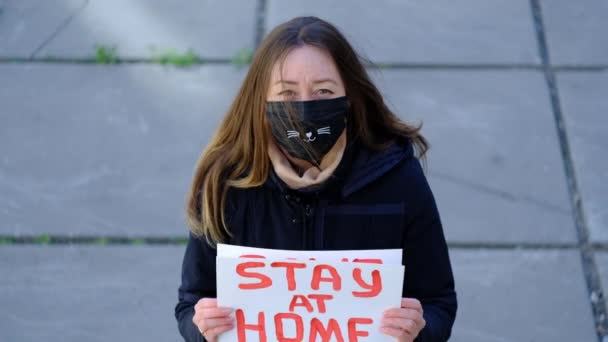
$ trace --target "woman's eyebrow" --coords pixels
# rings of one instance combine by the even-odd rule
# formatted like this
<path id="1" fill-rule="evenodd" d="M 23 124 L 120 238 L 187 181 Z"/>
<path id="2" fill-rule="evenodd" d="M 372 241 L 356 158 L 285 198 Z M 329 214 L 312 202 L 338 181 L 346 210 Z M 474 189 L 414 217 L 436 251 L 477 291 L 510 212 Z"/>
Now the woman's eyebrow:
<path id="1" fill-rule="evenodd" d="M 316 84 L 323 83 L 327 82 L 332 83 L 337 85 L 337 83 L 334 79 L 330 78 L 326 78 L 322 79 L 316 80 L 311 83 Z M 281 83 L 283 83 L 293 85 L 297 85 L 298 83 L 297 81 L 287 80 L 279 80 L 275 82 L 275 85 Z"/>
<path id="2" fill-rule="evenodd" d="M 326 82 L 333 83 L 336 85 L 337 85 L 337 83 L 334 79 L 330 78 L 323 78 L 325 79 L 321 79 L 313 81 L 313 84 L 326 83 Z"/>
<path id="3" fill-rule="evenodd" d="M 279 80 L 275 82 L 275 85 L 281 83 L 289 84 L 293 85 L 297 85 L 298 82 L 294 81 L 286 80 Z"/>

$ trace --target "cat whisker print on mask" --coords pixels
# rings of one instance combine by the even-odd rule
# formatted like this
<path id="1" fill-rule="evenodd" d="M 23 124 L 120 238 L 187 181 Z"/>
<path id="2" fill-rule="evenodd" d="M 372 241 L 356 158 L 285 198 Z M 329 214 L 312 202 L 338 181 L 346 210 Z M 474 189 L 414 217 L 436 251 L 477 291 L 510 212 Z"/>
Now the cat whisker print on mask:
<path id="1" fill-rule="evenodd" d="M 288 139 L 296 137 L 299 137 L 300 135 L 301 134 L 297 131 L 288 130 L 287 133 L 287 137 Z"/>
<path id="2" fill-rule="evenodd" d="M 328 134 L 328 135 L 332 133 L 331 132 L 330 126 L 326 126 L 326 127 L 321 128 L 317 130 L 317 135 Z"/>

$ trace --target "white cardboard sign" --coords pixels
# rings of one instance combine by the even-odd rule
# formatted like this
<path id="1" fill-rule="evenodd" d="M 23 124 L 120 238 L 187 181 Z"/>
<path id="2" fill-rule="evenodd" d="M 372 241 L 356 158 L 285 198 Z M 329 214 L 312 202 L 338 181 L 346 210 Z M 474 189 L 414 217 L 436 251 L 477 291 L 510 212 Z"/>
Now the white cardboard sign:
<path id="1" fill-rule="evenodd" d="M 265 254 L 266 250 L 236 247 L 236 254 L 224 254 L 218 245 L 217 270 L 217 292 L 218 306 L 234 308 L 235 328 L 220 335 L 220 342 L 234 342 L 257 341 L 261 342 L 330 341 L 350 342 L 395 341 L 392 337 L 381 333 L 379 329 L 383 310 L 400 305 L 404 272 L 404 266 L 378 259 L 375 254 L 364 251 L 344 251 L 333 256 L 333 260 L 321 260 L 323 252 L 306 251 L 305 258 L 293 258 L 292 251 L 275 251 Z"/>
<path id="2" fill-rule="evenodd" d="M 218 244 L 217 249 L 217 257 L 228 257 L 237 258 L 246 255 L 262 255 L 269 259 L 287 259 L 294 258 L 298 260 L 308 260 L 312 258 L 318 261 L 328 262 L 335 261 L 341 261 L 344 259 L 352 260 L 357 259 L 380 259 L 385 264 L 393 264 L 402 265 L 402 249 L 396 249 L 362 250 L 341 250 L 319 251 L 285 250 L 257 248 L 224 244 Z"/>

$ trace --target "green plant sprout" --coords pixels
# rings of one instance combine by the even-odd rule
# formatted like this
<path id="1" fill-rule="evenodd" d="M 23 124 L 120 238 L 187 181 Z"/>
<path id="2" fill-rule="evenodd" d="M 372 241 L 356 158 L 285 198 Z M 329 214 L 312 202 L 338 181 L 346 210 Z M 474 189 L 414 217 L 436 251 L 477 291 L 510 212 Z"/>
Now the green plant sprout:
<path id="1" fill-rule="evenodd" d="M 132 245 L 144 245 L 145 243 L 144 239 L 135 239 L 132 241 Z"/>
<path id="2" fill-rule="evenodd" d="M 194 64 L 200 63 L 200 58 L 193 50 L 189 50 L 185 53 L 181 53 L 175 50 L 171 49 L 163 52 L 161 52 L 152 57 L 152 60 L 156 63 L 164 65 L 171 65 L 181 67 L 185 67 L 190 66 Z"/>
<path id="3" fill-rule="evenodd" d="M 104 246 L 108 244 L 108 238 L 104 237 L 102 237 L 94 240 L 94 244 Z"/>
<path id="4" fill-rule="evenodd" d="M 242 48 L 244 49 L 241 49 L 232 57 L 231 62 L 234 65 L 238 67 L 242 67 L 247 64 L 251 63 L 253 56 L 253 52 L 252 50 L 247 48 Z"/>
<path id="5" fill-rule="evenodd" d="M 47 234 L 43 234 L 39 236 L 38 235 L 35 239 L 36 244 L 47 245 L 51 242 L 51 239 L 49 235 Z"/>
<path id="6" fill-rule="evenodd" d="M 95 62 L 99 64 L 114 64 L 119 62 L 116 46 L 108 46 L 97 44 L 95 47 Z"/>

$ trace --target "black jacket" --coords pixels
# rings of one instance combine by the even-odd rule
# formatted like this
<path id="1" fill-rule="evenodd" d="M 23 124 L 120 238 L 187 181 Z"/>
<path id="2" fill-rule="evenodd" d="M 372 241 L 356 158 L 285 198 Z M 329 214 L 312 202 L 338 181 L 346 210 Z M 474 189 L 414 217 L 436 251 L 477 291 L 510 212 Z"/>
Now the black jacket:
<path id="1" fill-rule="evenodd" d="M 246 246 L 296 250 L 389 249 L 396 248 L 403 249 L 403 260 L 405 271 L 402 296 L 419 299 L 423 306 L 426 325 L 417 338 L 416 342 L 438 342 L 448 340 L 456 317 L 457 303 L 451 264 L 440 218 L 433 195 L 411 143 L 396 144 L 381 152 L 374 152 L 355 142 L 348 144 L 344 157 L 330 179 L 321 187 L 298 190 L 289 189 L 273 171 L 264 185 L 249 189 L 233 189 L 229 191 L 226 205 L 227 223 L 234 236 L 225 243 Z M 178 292 L 178 302 L 174 311 L 180 333 L 186 342 L 203 341 L 201 334 L 192 322 L 193 307 L 201 297 L 216 297 L 216 250 L 190 233 L 182 265 L 182 282 Z"/>

